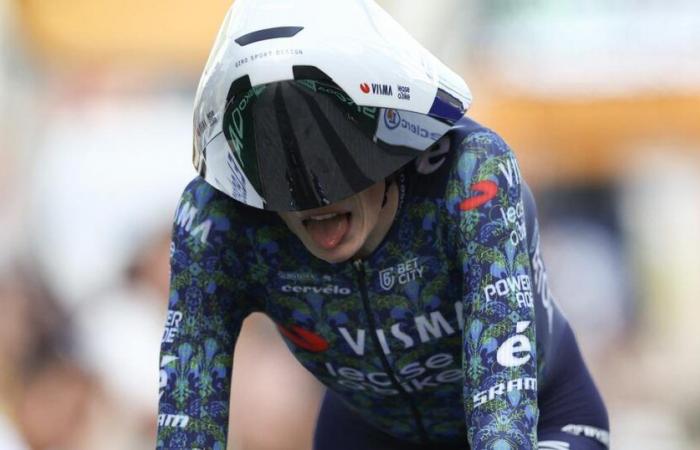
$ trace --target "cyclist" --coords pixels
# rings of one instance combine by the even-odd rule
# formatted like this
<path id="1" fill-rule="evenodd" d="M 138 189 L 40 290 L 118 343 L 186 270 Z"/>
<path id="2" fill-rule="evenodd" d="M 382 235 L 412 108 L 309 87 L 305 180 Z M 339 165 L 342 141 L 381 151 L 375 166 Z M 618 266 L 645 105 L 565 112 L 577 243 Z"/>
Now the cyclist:
<path id="1" fill-rule="evenodd" d="M 158 449 L 225 449 L 232 353 L 244 317 L 257 310 L 273 318 L 294 356 L 328 388 L 319 414 L 314 441 L 316 449 L 415 449 L 446 448 L 499 449 L 607 449 L 607 412 L 578 351 L 573 333 L 551 297 L 541 256 L 534 201 L 522 178 L 513 152 L 497 134 L 464 116 L 472 97 L 464 81 L 425 50 L 371 0 L 237 0 L 229 11 L 202 77 L 195 102 L 194 161 L 200 175 L 186 187 L 176 213 L 171 256 L 172 273 L 169 307 L 161 354 L 161 390 Z"/>

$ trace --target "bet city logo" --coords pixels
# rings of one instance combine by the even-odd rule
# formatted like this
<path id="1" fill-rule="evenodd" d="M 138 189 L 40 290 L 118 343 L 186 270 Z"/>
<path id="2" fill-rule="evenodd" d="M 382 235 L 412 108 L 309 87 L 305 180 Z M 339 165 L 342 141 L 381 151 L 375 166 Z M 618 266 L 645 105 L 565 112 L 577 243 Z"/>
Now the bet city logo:
<path id="1" fill-rule="evenodd" d="M 384 290 L 391 290 L 398 281 L 398 285 L 403 285 L 422 277 L 424 270 L 424 266 L 418 266 L 418 258 L 415 257 L 397 265 L 380 270 L 379 277 L 380 287 Z"/>

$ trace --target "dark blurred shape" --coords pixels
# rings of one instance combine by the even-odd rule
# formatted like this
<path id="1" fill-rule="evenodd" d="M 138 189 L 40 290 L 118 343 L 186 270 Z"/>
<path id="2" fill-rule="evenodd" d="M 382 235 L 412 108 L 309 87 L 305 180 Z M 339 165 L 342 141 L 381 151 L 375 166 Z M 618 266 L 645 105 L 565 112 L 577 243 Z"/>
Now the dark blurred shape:
<path id="1" fill-rule="evenodd" d="M 260 313 L 253 313 L 245 320 L 236 345 L 231 393 L 231 410 L 229 430 L 229 449 L 273 450 L 310 449 L 312 445 L 312 437 L 323 391 L 323 387 L 294 357 L 285 344 L 273 322 L 266 316 Z"/>
<path id="2" fill-rule="evenodd" d="M 0 316 L 0 364 L 3 368 L 0 380 L 0 397 L 3 409 L 9 411 L 9 417 L 14 418 L 13 425 L 30 448 L 38 450 L 69 446 L 79 433 L 83 426 L 87 411 L 87 402 L 93 386 L 88 374 L 73 356 L 71 325 L 67 315 L 38 274 L 28 265 L 17 265 L 0 276 L 0 295 L 4 312 Z"/>
<path id="3" fill-rule="evenodd" d="M 94 388 L 91 379 L 75 361 L 55 354 L 50 355 L 44 354 L 23 381 L 23 387 L 16 414 L 20 428 L 27 442 L 32 449 L 50 449 L 71 446 L 84 427 L 88 410 L 88 402 Z"/>
<path id="4" fill-rule="evenodd" d="M 0 356 L 16 368 L 16 375 L 23 379 L 39 368 L 49 356 L 63 357 L 69 354 L 71 349 L 70 323 L 67 315 L 36 271 L 32 270 L 29 265 L 17 265 L 0 276 L 0 298 L 2 298 L 4 313 L 0 315 Z"/>
<path id="5" fill-rule="evenodd" d="M 584 347 L 592 353 L 607 352 L 612 341 L 622 339 L 631 334 L 637 318 L 640 305 L 635 299 L 634 284 L 631 278 L 629 255 L 623 233 L 616 185 L 612 182 L 561 184 L 552 185 L 538 193 L 538 203 L 545 259 L 547 263 L 553 292 L 564 312 L 570 319 L 579 335 L 583 335 Z"/>

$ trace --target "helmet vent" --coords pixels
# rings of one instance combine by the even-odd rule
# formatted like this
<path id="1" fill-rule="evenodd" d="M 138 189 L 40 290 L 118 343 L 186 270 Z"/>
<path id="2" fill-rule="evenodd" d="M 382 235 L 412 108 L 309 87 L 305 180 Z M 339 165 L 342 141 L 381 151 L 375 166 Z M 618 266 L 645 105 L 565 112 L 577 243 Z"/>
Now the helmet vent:
<path id="1" fill-rule="evenodd" d="M 304 28 L 299 26 L 287 26 L 285 27 L 277 27 L 259 30 L 246 34 L 234 40 L 241 46 L 245 46 L 256 42 L 278 38 L 287 38 L 292 37 L 299 33 Z"/>
<path id="2" fill-rule="evenodd" d="M 293 71 L 293 75 L 295 80 L 313 80 L 318 81 L 333 82 L 332 78 L 319 69 L 313 66 L 308 66 L 296 65 L 292 67 Z"/>

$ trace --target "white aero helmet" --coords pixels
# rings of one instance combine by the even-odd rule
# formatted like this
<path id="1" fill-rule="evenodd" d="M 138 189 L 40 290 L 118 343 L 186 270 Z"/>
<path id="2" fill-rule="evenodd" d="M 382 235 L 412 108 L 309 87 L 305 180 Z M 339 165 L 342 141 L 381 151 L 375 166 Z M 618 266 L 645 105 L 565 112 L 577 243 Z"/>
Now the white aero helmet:
<path id="1" fill-rule="evenodd" d="M 201 176 L 215 188 L 252 207 L 275 211 L 302 210 L 316 208 L 344 199 L 371 186 L 419 156 L 449 131 L 452 125 L 464 115 L 471 101 L 471 94 L 465 82 L 424 48 L 372 0 L 236 0 L 226 16 L 199 84 L 194 111 L 194 163 Z"/>

